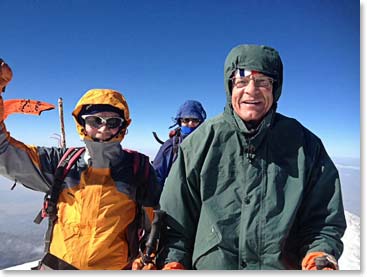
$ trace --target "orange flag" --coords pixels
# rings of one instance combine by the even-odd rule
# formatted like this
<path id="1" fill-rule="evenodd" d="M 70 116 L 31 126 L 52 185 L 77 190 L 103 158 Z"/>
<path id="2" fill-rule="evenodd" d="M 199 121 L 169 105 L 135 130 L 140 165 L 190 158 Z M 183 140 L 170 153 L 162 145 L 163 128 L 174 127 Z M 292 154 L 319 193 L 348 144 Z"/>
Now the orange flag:
<path id="1" fill-rule="evenodd" d="M 27 114 L 40 115 L 41 112 L 54 109 L 55 107 L 54 105 L 49 103 L 36 100 L 26 99 L 11 99 L 9 100 L 5 100 L 4 103 L 4 120 L 11 114 L 16 113 Z"/>

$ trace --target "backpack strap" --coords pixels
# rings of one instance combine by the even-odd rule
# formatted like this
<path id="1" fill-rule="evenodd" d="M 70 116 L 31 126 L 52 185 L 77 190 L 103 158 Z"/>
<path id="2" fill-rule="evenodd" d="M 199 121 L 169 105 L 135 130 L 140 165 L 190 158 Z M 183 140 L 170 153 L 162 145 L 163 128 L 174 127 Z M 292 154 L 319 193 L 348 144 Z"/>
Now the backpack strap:
<path id="1" fill-rule="evenodd" d="M 172 164 L 176 159 L 178 154 L 178 150 L 180 143 L 181 130 L 180 128 L 176 128 L 175 131 L 176 131 L 173 139 L 173 143 L 172 158 Z"/>
<path id="2" fill-rule="evenodd" d="M 142 204 L 142 197 L 144 193 L 142 186 L 144 183 L 149 181 L 150 167 L 149 158 L 146 156 L 136 151 L 128 149 L 123 149 L 132 155 L 132 159 L 133 179 L 135 180 L 136 190 L 136 215 L 134 220 L 131 224 L 132 231 L 131 233 L 133 237 L 129 236 L 127 238 L 129 250 L 129 259 L 131 263 L 137 257 L 139 253 L 140 245 L 144 245 L 145 241 L 147 238 L 150 230 L 149 226 L 150 222 L 147 217 L 146 213 Z"/>
<path id="3" fill-rule="evenodd" d="M 149 158 L 143 154 L 140 153 L 136 151 L 128 149 L 123 149 L 128 153 L 132 154 L 132 160 L 133 176 L 138 179 L 138 189 L 140 184 L 140 183 L 145 181 L 149 179 L 149 166 L 150 168 Z M 138 202 L 141 199 L 137 199 Z"/>
<path id="4" fill-rule="evenodd" d="M 62 185 L 65 178 L 71 168 L 76 162 L 85 150 L 85 147 L 81 148 L 71 147 L 65 153 L 62 157 L 55 171 L 54 178 L 54 182 L 51 188 L 51 192 L 46 193 L 44 200 L 43 207 L 39 213 L 34 220 L 35 224 L 39 224 L 45 217 L 49 217 L 49 221 L 48 228 L 45 235 L 45 254 L 49 251 L 52 235 L 54 224 L 57 217 L 57 202 L 62 189 Z"/>

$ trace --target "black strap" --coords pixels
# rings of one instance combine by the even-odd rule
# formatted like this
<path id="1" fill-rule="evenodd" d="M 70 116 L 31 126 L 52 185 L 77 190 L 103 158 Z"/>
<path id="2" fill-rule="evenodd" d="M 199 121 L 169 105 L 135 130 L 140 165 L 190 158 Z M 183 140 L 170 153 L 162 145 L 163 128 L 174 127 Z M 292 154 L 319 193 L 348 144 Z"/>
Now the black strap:
<path id="1" fill-rule="evenodd" d="M 46 194 L 44 200 L 43 208 L 36 217 L 34 221 L 35 223 L 39 224 L 45 217 L 49 216 L 48 228 L 45 234 L 45 245 L 44 252 L 47 253 L 49 252 L 52 236 L 54 224 L 57 218 L 57 202 L 62 189 L 62 185 L 65 178 L 71 168 L 76 162 L 81 155 L 85 150 L 85 148 L 78 148 L 70 147 L 65 153 L 62 157 L 55 171 L 54 178 L 54 182 L 51 188 L 50 193 Z"/>
<path id="2" fill-rule="evenodd" d="M 79 269 L 70 264 L 62 260 L 55 256 L 50 253 L 46 253 L 46 254 L 39 263 L 38 266 L 31 268 L 33 270 L 77 270 Z"/>

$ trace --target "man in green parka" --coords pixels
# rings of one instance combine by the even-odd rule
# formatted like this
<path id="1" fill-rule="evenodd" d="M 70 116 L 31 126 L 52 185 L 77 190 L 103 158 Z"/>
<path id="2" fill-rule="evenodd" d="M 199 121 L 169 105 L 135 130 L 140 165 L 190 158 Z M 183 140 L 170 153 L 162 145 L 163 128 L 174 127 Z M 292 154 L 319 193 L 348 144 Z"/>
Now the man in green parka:
<path id="1" fill-rule="evenodd" d="M 346 228 L 339 176 L 336 168 L 326 151 L 320 139 L 294 119 L 286 117 L 276 112 L 277 102 L 281 94 L 283 78 L 283 65 L 278 52 L 269 46 L 241 45 L 232 49 L 225 61 L 224 75 L 227 103 L 224 113 L 207 121 L 180 145 L 178 157 L 166 181 L 161 198 L 161 209 L 167 213 L 165 220 L 166 227 L 162 230 L 159 255 L 157 259 L 158 267 L 165 269 L 233 270 L 242 269 L 254 270 L 297 269 L 338 269 L 337 261 L 343 252 L 342 237 Z"/>

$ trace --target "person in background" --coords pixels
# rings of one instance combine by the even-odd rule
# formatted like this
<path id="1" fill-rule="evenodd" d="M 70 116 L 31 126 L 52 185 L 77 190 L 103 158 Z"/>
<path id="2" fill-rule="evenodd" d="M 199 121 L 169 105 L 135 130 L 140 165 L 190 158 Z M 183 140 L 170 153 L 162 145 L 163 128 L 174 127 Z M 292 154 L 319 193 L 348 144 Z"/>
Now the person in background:
<path id="1" fill-rule="evenodd" d="M 263 270 L 270 269 L 337 270 L 337 262 L 343 251 L 342 237 L 346 228 L 339 175 L 337 170 L 319 138 L 295 119 L 284 116 L 276 111 L 283 85 L 283 64 L 278 52 L 271 47 L 255 45 L 239 45 L 231 50 L 226 59 L 224 67 L 224 81 L 227 98 L 225 110 L 222 114 L 203 123 L 200 128 L 187 138 L 178 150 L 178 157 L 165 183 L 160 201 L 161 209 L 166 213 L 165 226 L 162 231 L 157 261 L 158 268 L 167 269 Z"/>
<path id="2" fill-rule="evenodd" d="M 179 126 L 170 132 L 170 138 L 166 140 L 159 150 L 153 161 L 153 167 L 155 168 L 158 180 L 163 188 L 164 183 L 174 161 L 176 160 L 179 146 L 184 139 L 188 136 L 201 124 L 205 121 L 206 117 L 206 112 L 200 102 L 193 100 L 187 100 L 179 107 L 178 111 L 174 120 L 174 125 L 170 126 L 171 129 L 177 125 Z"/>
<path id="3" fill-rule="evenodd" d="M 72 269 L 95 270 L 130 269 L 132 262 L 138 254 L 138 226 L 140 206 L 153 207 L 158 206 L 161 189 L 148 157 L 140 153 L 123 149 L 121 144 L 131 120 L 128 105 L 123 95 L 117 91 L 109 89 L 93 89 L 86 92 L 76 105 L 72 114 L 79 134 L 85 145 L 86 150 L 78 159 L 64 179 L 56 203 L 47 200 L 46 211 L 50 211 L 49 217 L 54 216 L 52 234 L 45 250 L 47 252 L 41 262 L 38 269 Z M 54 174 L 60 160 L 67 149 L 53 147 L 29 146 L 11 137 L 5 126 L 3 118 L 3 98 L 0 94 L 0 174 L 12 180 L 16 180 L 31 189 L 50 194 L 55 186 L 57 179 Z M 0 73 L 0 92 L 12 80 L 11 68 L 2 61 Z M 50 207 L 55 207 L 55 214 L 51 213 Z M 138 157 L 139 163 L 134 162 Z"/>

